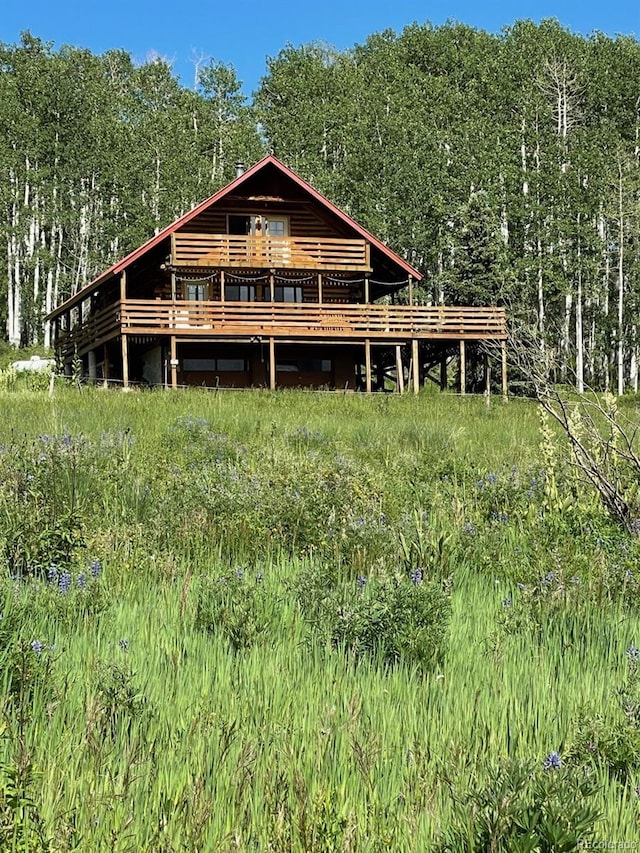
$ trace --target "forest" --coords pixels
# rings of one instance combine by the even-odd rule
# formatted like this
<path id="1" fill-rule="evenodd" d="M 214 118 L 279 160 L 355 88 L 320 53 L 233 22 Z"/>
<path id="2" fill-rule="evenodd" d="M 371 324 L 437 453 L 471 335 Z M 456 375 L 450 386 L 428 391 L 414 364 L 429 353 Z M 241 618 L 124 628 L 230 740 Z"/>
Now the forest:
<path id="1" fill-rule="evenodd" d="M 15 346 L 50 345 L 44 315 L 109 265 L 233 178 L 237 160 L 251 165 L 269 150 L 426 275 L 416 297 L 425 303 L 505 305 L 514 335 L 526 329 L 555 360 L 557 381 L 618 392 L 638 391 L 640 263 L 640 43 L 634 36 L 575 35 L 555 20 L 518 22 L 494 35 L 456 22 L 438 27 L 427 24 L 373 34 L 364 42 L 342 52 L 326 44 L 286 45 L 268 61 L 258 89 L 247 99 L 234 67 L 212 58 L 195 66 L 193 87 L 184 86 L 163 59 L 137 64 L 125 50 L 110 50 L 99 56 L 74 45 L 57 48 L 26 32 L 18 44 L 0 44 L 0 256 L 0 320 L 7 341 Z"/>

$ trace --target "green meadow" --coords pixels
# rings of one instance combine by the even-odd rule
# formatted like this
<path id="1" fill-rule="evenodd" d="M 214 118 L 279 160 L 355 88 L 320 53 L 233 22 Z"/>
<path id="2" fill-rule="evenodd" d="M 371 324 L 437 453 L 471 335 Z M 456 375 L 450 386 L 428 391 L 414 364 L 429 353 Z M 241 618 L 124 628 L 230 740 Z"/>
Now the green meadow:
<path id="1" fill-rule="evenodd" d="M 438 394 L 365 396 L 298 392 L 125 392 L 57 387 L 53 393 L 14 386 L 0 390 L 0 656 L 0 849 L 22 851 L 359 851 L 565 851 L 635 843 L 640 836 L 640 546 L 635 537 L 616 528 L 571 464 L 568 450 L 532 401 L 467 398 Z"/>

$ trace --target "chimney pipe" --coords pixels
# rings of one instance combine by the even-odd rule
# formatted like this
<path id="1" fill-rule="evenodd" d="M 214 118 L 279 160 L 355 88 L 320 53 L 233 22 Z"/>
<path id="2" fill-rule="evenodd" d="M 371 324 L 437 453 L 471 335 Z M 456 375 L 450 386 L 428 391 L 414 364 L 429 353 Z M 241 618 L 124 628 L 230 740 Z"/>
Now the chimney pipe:
<path id="1" fill-rule="evenodd" d="M 245 171 L 245 166 L 243 162 L 237 162 L 235 167 L 236 169 L 236 177 L 240 177 Z"/>

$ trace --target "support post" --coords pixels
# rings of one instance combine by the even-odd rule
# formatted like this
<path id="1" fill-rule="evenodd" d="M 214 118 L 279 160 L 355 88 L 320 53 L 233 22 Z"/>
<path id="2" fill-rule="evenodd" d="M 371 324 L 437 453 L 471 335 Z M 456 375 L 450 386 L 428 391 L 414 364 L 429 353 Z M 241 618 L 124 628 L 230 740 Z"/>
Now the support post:
<path id="1" fill-rule="evenodd" d="M 126 299 L 126 270 L 122 270 L 120 277 L 120 299 L 123 303 Z"/>
<path id="2" fill-rule="evenodd" d="M 320 306 L 323 302 L 323 286 L 322 273 L 318 273 L 317 277 L 318 289 L 318 303 Z"/>
<path id="3" fill-rule="evenodd" d="M 459 353 L 460 351 L 460 394 L 465 396 L 466 390 L 466 372 L 465 349 L 465 341 L 461 339 Z"/>
<path id="4" fill-rule="evenodd" d="M 366 338 L 365 343 L 365 378 L 366 390 L 367 394 L 370 394 L 372 390 L 371 371 L 371 349 L 370 340 Z"/>
<path id="5" fill-rule="evenodd" d="M 447 359 L 446 350 L 444 350 L 441 356 L 440 365 L 440 390 L 445 391 L 448 385 L 447 364 Z"/>
<path id="6" fill-rule="evenodd" d="M 223 305 L 225 301 L 225 271 L 221 269 L 220 274 L 220 301 Z"/>
<path id="7" fill-rule="evenodd" d="M 396 352 L 396 368 L 397 388 L 398 392 L 402 395 L 404 392 L 404 377 L 401 353 L 401 346 L 397 344 L 395 348 Z"/>
<path id="8" fill-rule="evenodd" d="M 108 347 L 106 343 L 103 346 L 103 372 L 104 388 L 108 387 L 108 381 L 110 377 L 109 372 Z"/>
<path id="9" fill-rule="evenodd" d="M 506 341 L 501 341 L 501 359 L 502 367 L 501 371 L 502 375 L 501 377 L 502 391 L 502 396 L 505 403 L 508 399 L 507 372 L 507 356 Z"/>
<path id="10" fill-rule="evenodd" d="M 177 353 L 176 338 L 174 334 L 170 338 L 170 360 L 171 382 L 171 386 L 173 390 L 176 390 L 178 386 L 177 379 Z"/>
<path id="11" fill-rule="evenodd" d="M 269 337 L 269 372 L 270 390 L 276 390 L 276 366 L 277 368 L 275 357 L 275 341 L 274 337 Z"/>
<path id="12" fill-rule="evenodd" d="M 369 277 L 365 275 L 364 282 L 364 303 L 368 305 L 370 300 L 369 283 Z"/>
<path id="13" fill-rule="evenodd" d="M 129 376 L 128 353 L 128 342 L 126 334 L 122 334 L 121 337 L 122 359 L 122 368 L 123 388 L 128 389 L 129 385 Z"/>
<path id="14" fill-rule="evenodd" d="M 412 341 L 412 353 L 413 375 L 413 391 L 416 396 L 419 393 L 420 383 L 419 356 L 419 350 L 418 339 L 414 338 Z"/>
<path id="15" fill-rule="evenodd" d="M 89 350 L 88 354 L 88 378 L 91 383 L 95 383 L 97 378 L 96 355 L 95 350 Z"/>
<path id="16" fill-rule="evenodd" d="M 487 406 L 490 406 L 491 386 L 491 365 L 490 360 L 488 354 L 485 354 L 485 390 L 484 392 Z"/>
<path id="17" fill-rule="evenodd" d="M 409 305 L 412 306 L 413 304 L 413 278 L 410 274 L 408 278 L 409 300 Z"/>
<path id="18" fill-rule="evenodd" d="M 171 295 L 172 301 L 176 302 L 177 296 L 177 285 L 175 272 L 171 272 Z"/>

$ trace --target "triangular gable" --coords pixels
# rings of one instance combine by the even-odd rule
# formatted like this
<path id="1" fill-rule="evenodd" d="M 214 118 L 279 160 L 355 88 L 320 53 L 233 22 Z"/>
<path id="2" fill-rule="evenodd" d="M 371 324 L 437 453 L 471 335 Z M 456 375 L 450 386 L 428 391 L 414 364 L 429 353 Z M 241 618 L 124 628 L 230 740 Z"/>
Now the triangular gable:
<path id="1" fill-rule="evenodd" d="M 109 279 L 125 270 L 138 259 L 213 205 L 234 192 L 268 165 L 273 165 L 296 184 L 312 198 L 373 246 L 389 260 L 417 281 L 422 279 L 422 274 L 414 268 L 305 181 L 270 153 L 235 179 L 155 235 L 139 247 L 114 264 L 51 312 L 44 320 L 49 320 L 83 300 L 87 294 L 93 292 Z"/>

